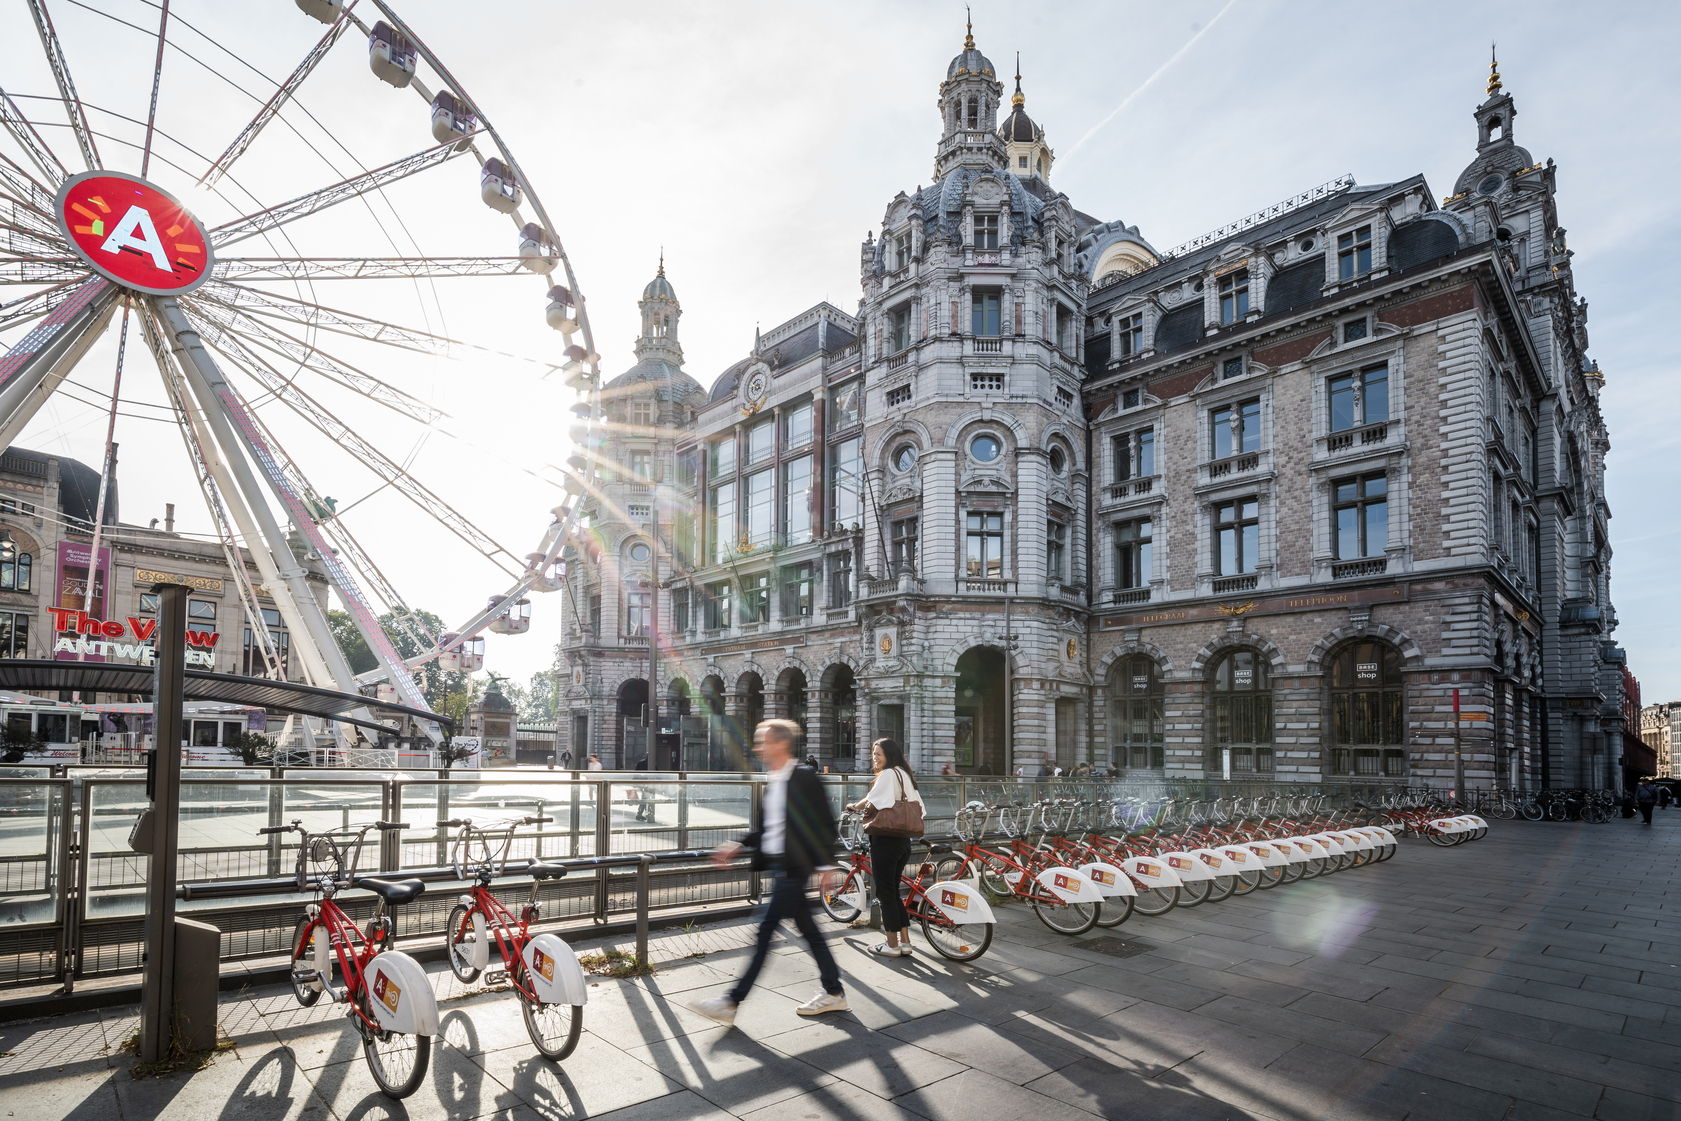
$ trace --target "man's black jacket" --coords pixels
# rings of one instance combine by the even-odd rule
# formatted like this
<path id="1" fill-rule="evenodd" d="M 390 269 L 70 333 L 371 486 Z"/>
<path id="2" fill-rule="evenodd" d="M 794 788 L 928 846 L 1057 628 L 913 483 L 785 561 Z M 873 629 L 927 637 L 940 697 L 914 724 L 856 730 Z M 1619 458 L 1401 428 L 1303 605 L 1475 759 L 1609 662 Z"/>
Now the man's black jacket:
<path id="1" fill-rule="evenodd" d="M 784 868 L 793 876 L 808 876 L 819 867 L 833 865 L 838 843 L 837 825 L 820 779 L 811 768 L 796 764 L 788 781 Z M 759 851 L 764 825 L 762 807 L 753 828 L 738 841 L 744 847 L 754 850 L 753 867 L 760 870 L 766 866 L 765 856 Z"/>

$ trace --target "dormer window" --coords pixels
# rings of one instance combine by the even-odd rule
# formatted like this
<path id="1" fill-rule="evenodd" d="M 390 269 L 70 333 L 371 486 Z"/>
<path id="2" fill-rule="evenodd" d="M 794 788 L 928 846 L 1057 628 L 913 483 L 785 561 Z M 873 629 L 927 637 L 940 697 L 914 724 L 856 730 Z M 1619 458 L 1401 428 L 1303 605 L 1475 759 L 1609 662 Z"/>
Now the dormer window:
<path id="1" fill-rule="evenodd" d="M 1249 297 L 1249 274 L 1246 267 L 1227 274 L 1221 277 L 1218 284 L 1220 319 L 1220 325 L 1229 325 L 1240 321 L 1247 316 L 1250 308 Z"/>
<path id="2" fill-rule="evenodd" d="M 1117 336 L 1117 357 L 1122 359 L 1134 357 L 1143 350 L 1144 326 L 1144 318 L 1142 312 L 1123 317 L 1119 322 Z"/>
<path id="3" fill-rule="evenodd" d="M 909 302 L 890 309 L 888 313 L 889 352 L 896 354 L 906 349 L 911 343 L 911 310 Z"/>
<path id="4" fill-rule="evenodd" d="M 907 231 L 894 236 L 893 243 L 893 268 L 896 272 L 909 266 L 911 259 L 911 249 L 912 241 L 910 232 Z"/>
<path id="5" fill-rule="evenodd" d="M 655 421 L 654 402 L 646 400 L 638 400 L 631 403 L 629 413 L 630 424 L 641 427 L 651 427 Z"/>
<path id="6" fill-rule="evenodd" d="M 1366 225 L 1338 236 L 1338 280 L 1346 281 L 1370 272 L 1372 268 L 1372 226 Z"/>
<path id="7" fill-rule="evenodd" d="M 999 245 L 999 215 L 995 214 L 976 214 L 973 219 L 974 227 L 974 248 L 985 250 L 996 250 Z"/>

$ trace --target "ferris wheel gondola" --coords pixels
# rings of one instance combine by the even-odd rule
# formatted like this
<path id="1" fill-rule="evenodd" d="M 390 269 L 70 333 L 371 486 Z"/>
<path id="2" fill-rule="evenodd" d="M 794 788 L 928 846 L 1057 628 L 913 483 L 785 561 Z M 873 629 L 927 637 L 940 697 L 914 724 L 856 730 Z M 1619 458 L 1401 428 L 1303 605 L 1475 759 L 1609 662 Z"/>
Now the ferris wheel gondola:
<path id="1" fill-rule="evenodd" d="M 566 491 L 534 552 L 518 553 L 500 543 L 393 450 L 348 422 L 329 394 L 351 394 L 362 407 L 455 439 L 452 418 L 383 372 L 380 353 L 439 360 L 462 354 L 506 356 L 503 347 L 454 337 L 434 324 L 422 299 L 422 326 L 405 325 L 390 310 L 390 288 L 477 277 L 499 285 L 533 273 L 544 281 L 529 307 L 564 338 L 563 362 L 523 359 L 536 375 L 561 371 L 580 420 L 600 422 L 599 365 L 577 280 L 550 216 L 496 127 L 429 46 L 384 0 L 366 0 L 381 16 L 370 26 L 357 14 L 357 0 L 296 0 L 297 9 L 328 26 L 288 75 L 259 96 L 254 114 L 225 146 L 208 145 L 159 112 L 159 86 L 170 55 L 221 42 L 160 6 L 150 104 L 134 115 L 78 90 L 46 0 L 26 0 L 53 88 L 36 94 L 7 83 L 0 98 L 0 293 L 0 355 L 0 447 L 8 446 L 71 385 L 85 400 L 89 357 L 120 311 L 137 320 L 162 385 L 161 419 L 179 429 L 215 532 L 231 558 L 246 548 L 258 573 L 231 564 L 248 617 L 254 617 L 260 586 L 282 615 L 305 680 L 328 687 L 372 689 L 414 707 L 425 707 L 413 672 L 430 661 L 469 673 L 484 666 L 484 633 L 519 634 L 530 629 L 531 595 L 560 588 L 561 554 L 573 536 L 583 487 L 576 473 L 551 469 L 546 477 Z M 311 476 L 310 456 L 294 447 L 319 445 L 351 455 L 377 493 L 387 490 L 421 510 L 434 530 L 477 553 L 502 582 L 485 607 L 443 634 L 428 634 L 380 564 Z M 381 83 L 420 95 L 416 132 L 435 144 L 347 172 L 316 147 L 322 165 L 337 172 L 278 203 L 259 199 L 237 172 L 253 162 L 290 171 L 309 163 L 264 155 L 265 144 L 327 131 L 303 103 L 327 56 L 355 29 L 365 38 L 369 68 Z M 479 201 L 513 220 L 517 237 L 499 253 L 432 255 L 419 248 L 391 195 L 398 184 L 438 177 L 462 154 L 479 164 Z M 297 557 L 323 570 L 378 665 L 353 676 Z M 396 222 L 373 224 L 389 244 L 376 253 L 363 242 L 336 253 L 332 230 L 347 205 Z M 141 21 L 87 8 L 77 18 L 103 18 L 133 33 Z M 381 618 L 408 637 L 422 652 L 406 658 Z M 48 141 L 69 133 L 80 159 Z M 277 416 L 300 425 L 301 439 L 281 431 Z M 112 428 L 125 401 L 111 392 Z M 335 151 L 352 151 L 345 139 L 329 132 Z M 199 209 L 229 212 L 213 225 Z M 264 648 L 273 673 L 282 663 Z"/>

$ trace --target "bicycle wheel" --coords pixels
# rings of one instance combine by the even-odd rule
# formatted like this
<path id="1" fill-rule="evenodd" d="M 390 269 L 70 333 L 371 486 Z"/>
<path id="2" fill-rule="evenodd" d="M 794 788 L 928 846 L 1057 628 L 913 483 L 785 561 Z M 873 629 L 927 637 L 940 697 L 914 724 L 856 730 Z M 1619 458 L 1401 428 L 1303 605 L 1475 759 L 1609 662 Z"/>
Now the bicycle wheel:
<path id="1" fill-rule="evenodd" d="M 942 956 L 950 960 L 964 962 L 975 960 L 985 953 L 992 942 L 995 925 L 991 923 L 955 923 L 943 916 L 934 919 L 922 914 L 919 918 L 926 941 Z"/>
<path id="2" fill-rule="evenodd" d="M 1526 821 L 1540 821 L 1544 816 L 1544 810 L 1536 800 L 1527 800 L 1519 807 L 1518 812 Z"/>
<path id="3" fill-rule="evenodd" d="M 935 882 L 964 879 L 971 875 L 970 865 L 964 857 L 952 853 L 941 857 L 933 863 L 933 878 Z"/>
<path id="4" fill-rule="evenodd" d="M 848 897 L 862 897 L 868 899 L 868 884 L 860 868 L 854 867 L 849 872 L 836 891 L 820 891 L 820 902 L 826 914 L 835 921 L 843 925 L 850 924 L 862 914 L 862 908 L 852 902 Z"/>
<path id="5" fill-rule="evenodd" d="M 291 985 L 295 998 L 302 1007 L 310 1007 L 317 1003 L 325 988 L 326 978 L 317 978 L 311 981 L 300 981 L 296 974 L 301 971 L 315 972 L 315 962 L 310 943 L 304 941 L 304 936 L 314 920 L 306 916 L 299 918 L 295 926 L 292 941 Z"/>
<path id="6" fill-rule="evenodd" d="M 452 972 L 462 983 L 472 983 L 480 976 L 481 969 L 473 963 L 472 954 L 476 936 L 471 920 L 471 908 L 465 904 L 457 904 L 449 914 L 446 929 L 448 960 Z"/>
<path id="7" fill-rule="evenodd" d="M 1137 913 L 1149 917 L 1157 916 L 1166 913 L 1179 903 L 1180 888 L 1176 886 L 1156 888 L 1147 888 L 1134 881 L 1138 889 L 1134 901 L 1134 908 Z"/>
<path id="8" fill-rule="evenodd" d="M 1209 880 L 1184 881 L 1179 889 L 1179 896 L 1176 905 L 1180 907 L 1190 907 L 1199 905 L 1209 899 L 1213 881 Z"/>
<path id="9" fill-rule="evenodd" d="M 1245 895 L 1259 887 L 1263 878 L 1261 869 L 1253 868 L 1246 868 L 1237 872 L 1233 878 L 1232 895 Z"/>
<path id="10" fill-rule="evenodd" d="M 1291 862 L 1280 868 L 1282 883 L 1292 883 L 1304 878 L 1306 867 L 1305 862 Z"/>
<path id="11" fill-rule="evenodd" d="M 1015 894 L 1012 884 L 1001 871 L 990 863 L 983 861 L 979 866 L 979 883 L 982 890 L 995 902 L 1010 898 Z"/>
<path id="12" fill-rule="evenodd" d="M 1096 924 L 1100 905 L 1095 903 L 1067 903 L 1034 897 L 1028 900 L 1036 916 L 1051 930 L 1066 935 L 1076 935 L 1088 931 Z"/>
<path id="13" fill-rule="evenodd" d="M 1287 866 L 1276 866 L 1268 867 L 1264 866 L 1256 870 L 1258 880 L 1255 886 L 1260 889 L 1269 889 L 1275 887 L 1284 882 L 1284 873 Z"/>
<path id="14" fill-rule="evenodd" d="M 428 1036 L 386 1031 L 357 1019 L 362 1034 L 365 1059 L 376 1082 L 385 1095 L 394 1099 L 406 1098 L 418 1088 L 428 1068 L 432 1039 Z M 363 1013 L 372 1018 L 371 996 L 365 992 L 360 999 Z"/>
<path id="15" fill-rule="evenodd" d="M 1583 820 L 1593 824 L 1604 824 L 1610 822 L 1612 815 L 1608 807 L 1595 803 L 1585 807 L 1583 811 Z"/>
<path id="16" fill-rule="evenodd" d="M 1207 898 L 1207 902 L 1219 902 L 1229 898 L 1235 892 L 1237 884 L 1237 875 L 1230 873 L 1217 874 L 1208 883 L 1209 890 Z"/>
<path id="17" fill-rule="evenodd" d="M 1095 925 L 1106 928 L 1113 928 L 1125 922 L 1134 912 L 1135 897 L 1117 895 L 1105 897 L 1101 904 Z"/>
<path id="18" fill-rule="evenodd" d="M 528 999 L 516 989 L 516 993 L 527 1032 L 537 1050 L 547 1058 L 557 1060 L 566 1058 L 575 1049 L 581 1034 L 583 1007 L 569 1004 L 545 1002 Z"/>
<path id="19" fill-rule="evenodd" d="M 1450 847 L 1460 842 L 1463 838 L 1463 834 L 1443 832 L 1435 829 L 1430 829 L 1424 834 L 1427 840 L 1440 847 Z"/>

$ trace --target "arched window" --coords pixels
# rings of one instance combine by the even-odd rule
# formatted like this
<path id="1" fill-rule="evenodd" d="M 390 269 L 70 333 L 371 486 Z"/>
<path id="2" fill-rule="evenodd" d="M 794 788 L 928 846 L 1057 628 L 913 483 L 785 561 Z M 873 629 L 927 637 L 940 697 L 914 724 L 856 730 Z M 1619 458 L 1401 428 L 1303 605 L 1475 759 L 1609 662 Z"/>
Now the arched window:
<path id="1" fill-rule="evenodd" d="M 32 554 L 20 552 L 15 559 L 0 564 L 0 590 L 24 592 L 31 591 Z"/>
<path id="2" fill-rule="evenodd" d="M 1209 685 L 1209 742 L 1205 767 L 1211 773 L 1224 773 L 1228 755 L 1232 774 L 1273 772 L 1273 710 L 1267 659 L 1254 649 L 1236 649 L 1224 655 L 1213 667 Z"/>
<path id="3" fill-rule="evenodd" d="M 1164 747 L 1163 688 L 1157 666 L 1153 659 L 1141 655 L 1118 660 L 1109 673 L 1110 714 L 1111 763 L 1115 768 L 1132 771 L 1161 770 L 1164 766 Z"/>
<path id="4" fill-rule="evenodd" d="M 1345 644 L 1332 657 L 1329 664 L 1329 716 L 1327 741 L 1330 749 L 1330 774 L 1397 777 L 1405 774 L 1405 735 L 1404 696 L 1398 652 L 1389 644 L 1372 639 Z"/>

